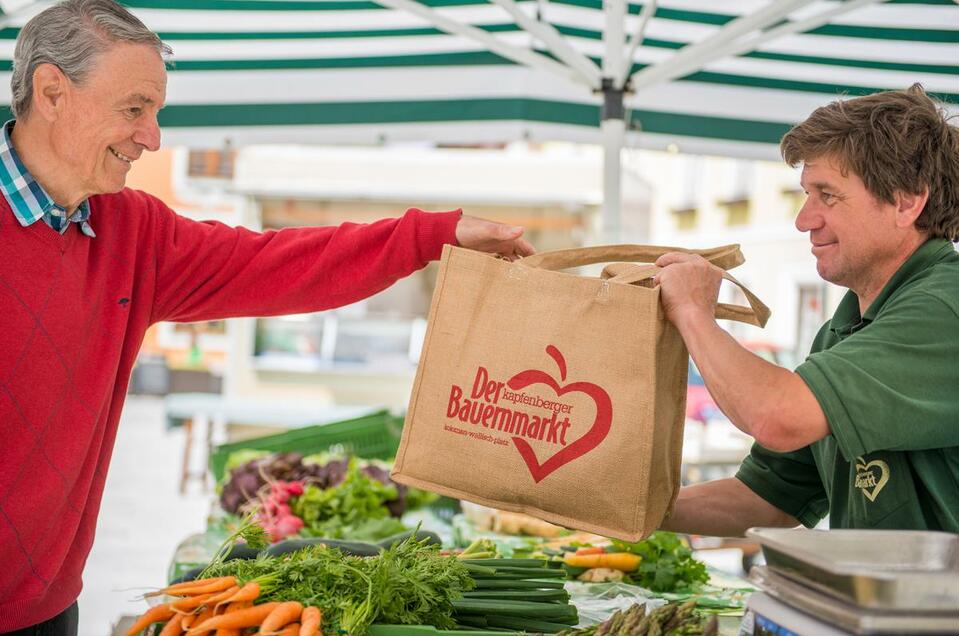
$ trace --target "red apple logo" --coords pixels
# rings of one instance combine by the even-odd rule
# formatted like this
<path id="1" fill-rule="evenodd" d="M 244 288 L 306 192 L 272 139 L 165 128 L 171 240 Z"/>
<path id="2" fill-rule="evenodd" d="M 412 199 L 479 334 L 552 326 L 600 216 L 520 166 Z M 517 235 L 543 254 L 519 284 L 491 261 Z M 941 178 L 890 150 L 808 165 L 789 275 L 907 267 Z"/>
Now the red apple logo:
<path id="1" fill-rule="evenodd" d="M 587 382 L 575 382 L 561 387 L 555 379 L 544 371 L 531 369 L 517 373 L 507 383 L 511 390 L 518 391 L 534 384 L 546 384 L 559 396 L 574 392 L 582 392 L 589 396 L 596 404 L 596 417 L 592 426 L 582 437 L 561 449 L 544 462 L 540 464 L 530 444 L 523 437 L 515 436 L 511 438 L 526 464 L 535 482 L 538 483 L 548 475 L 564 465 L 594 449 L 604 440 L 609 431 L 612 418 L 612 406 L 610 397 L 605 390 L 595 384 Z M 554 360 L 559 368 L 562 382 L 566 379 L 566 362 L 560 351 L 552 345 L 547 345 L 546 351 Z"/>

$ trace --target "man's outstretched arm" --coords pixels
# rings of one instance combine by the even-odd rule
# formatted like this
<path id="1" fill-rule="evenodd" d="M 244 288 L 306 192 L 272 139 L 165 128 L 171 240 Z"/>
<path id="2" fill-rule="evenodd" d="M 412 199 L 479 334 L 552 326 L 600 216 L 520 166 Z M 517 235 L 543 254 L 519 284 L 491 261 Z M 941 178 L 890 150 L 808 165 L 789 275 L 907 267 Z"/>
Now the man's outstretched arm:
<path id="1" fill-rule="evenodd" d="M 672 253 L 660 258 L 656 264 L 663 268 L 656 278 L 661 288 L 661 301 L 668 317 L 678 329 L 710 392 L 719 407 L 735 426 L 752 437 L 763 447 L 778 452 L 788 452 L 804 447 L 829 435 L 830 429 L 825 415 L 816 397 L 798 374 L 768 362 L 746 349 L 716 323 L 714 316 L 723 271 L 696 255 Z"/>
<path id="2" fill-rule="evenodd" d="M 798 520 L 764 500 L 737 478 L 728 478 L 685 487 L 681 489 L 673 511 L 664 521 L 661 529 L 680 533 L 727 537 L 740 537 L 751 527 L 795 527 L 801 525 Z"/>

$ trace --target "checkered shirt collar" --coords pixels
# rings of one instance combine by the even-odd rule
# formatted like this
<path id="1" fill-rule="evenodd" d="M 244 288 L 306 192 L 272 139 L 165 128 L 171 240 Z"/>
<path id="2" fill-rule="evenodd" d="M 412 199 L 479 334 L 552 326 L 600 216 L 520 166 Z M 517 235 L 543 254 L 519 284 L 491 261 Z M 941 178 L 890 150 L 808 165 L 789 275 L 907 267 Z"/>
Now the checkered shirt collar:
<path id="1" fill-rule="evenodd" d="M 4 124 L 0 136 L 0 191 L 8 202 L 15 216 L 21 225 L 26 227 L 42 219 L 53 229 L 63 234 L 71 222 L 78 223 L 82 232 L 92 238 L 96 235 L 89 223 L 90 209 L 88 201 L 84 200 L 79 206 L 75 214 L 67 222 L 65 209 L 55 203 L 38 182 L 33 178 L 20 159 L 12 143 L 11 135 L 15 121 L 11 120 Z"/>

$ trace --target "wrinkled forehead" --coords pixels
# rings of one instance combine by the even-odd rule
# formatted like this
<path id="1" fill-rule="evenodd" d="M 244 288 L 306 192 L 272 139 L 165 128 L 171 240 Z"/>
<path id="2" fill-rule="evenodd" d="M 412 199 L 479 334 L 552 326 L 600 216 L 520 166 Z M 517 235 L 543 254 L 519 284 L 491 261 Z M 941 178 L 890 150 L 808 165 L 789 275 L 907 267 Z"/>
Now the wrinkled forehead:
<path id="1" fill-rule="evenodd" d="M 808 159 L 804 161 L 800 180 L 804 187 L 820 185 L 829 185 L 836 187 L 849 179 L 852 173 L 847 164 L 837 155 L 824 155 L 819 157 Z"/>
<path id="2" fill-rule="evenodd" d="M 117 43 L 96 57 L 92 71 L 85 82 L 94 90 L 107 91 L 113 98 L 144 103 L 161 103 L 165 98 L 167 83 L 167 72 L 165 63 L 159 53 L 149 45 L 123 43 Z"/>

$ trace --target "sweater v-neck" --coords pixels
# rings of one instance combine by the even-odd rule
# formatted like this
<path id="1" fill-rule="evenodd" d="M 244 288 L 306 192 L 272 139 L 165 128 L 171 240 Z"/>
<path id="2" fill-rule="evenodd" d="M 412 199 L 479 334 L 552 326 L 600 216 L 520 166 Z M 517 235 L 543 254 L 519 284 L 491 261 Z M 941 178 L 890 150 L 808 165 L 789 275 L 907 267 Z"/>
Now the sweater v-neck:
<path id="1" fill-rule="evenodd" d="M 41 220 L 35 222 L 26 228 L 20 228 L 32 231 L 37 239 L 59 250 L 61 256 L 65 255 L 75 241 L 77 235 L 81 233 L 79 226 L 75 223 L 70 223 L 70 227 L 62 234 L 53 229 Z"/>
<path id="2" fill-rule="evenodd" d="M 78 225 L 71 222 L 69 228 L 62 234 L 50 227 L 47 223 L 40 219 L 25 227 L 17 221 L 7 201 L 3 199 L 3 213 L 7 222 L 0 224 L 0 231 L 9 232 L 24 232 L 29 236 L 59 251 L 61 256 L 65 255 L 75 241 L 78 234 L 82 234 Z"/>

